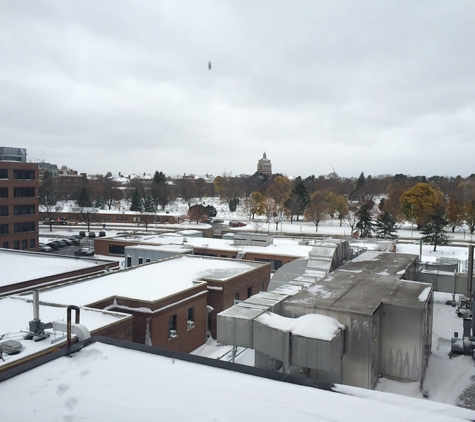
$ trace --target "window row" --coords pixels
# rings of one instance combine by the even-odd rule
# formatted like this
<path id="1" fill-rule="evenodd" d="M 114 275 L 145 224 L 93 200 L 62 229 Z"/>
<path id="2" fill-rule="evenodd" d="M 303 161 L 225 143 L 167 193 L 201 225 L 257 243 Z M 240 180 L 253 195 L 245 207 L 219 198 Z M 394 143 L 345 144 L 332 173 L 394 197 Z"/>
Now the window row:
<path id="1" fill-rule="evenodd" d="M 169 340 L 178 336 L 177 329 L 177 314 L 175 314 L 169 317 L 168 330 Z M 187 331 L 188 331 L 194 328 L 194 321 L 195 317 L 194 312 L 194 307 L 192 307 L 188 309 L 187 314 L 187 322 L 186 320 L 187 327 Z"/>
<path id="2" fill-rule="evenodd" d="M 36 212 L 36 206 L 32 204 L 27 204 L 29 205 L 16 205 L 13 207 L 14 215 L 28 215 L 35 214 Z M 2 206 L 0 206 L 0 217 L 3 216 L 9 216 L 9 207 L 6 205 Z"/>
<path id="3" fill-rule="evenodd" d="M 25 239 L 21 240 L 21 249 L 23 250 L 28 249 L 35 249 L 36 247 L 36 239 Z M 16 239 L 13 243 L 13 249 L 19 250 L 20 248 L 20 241 Z M 10 242 L 3 242 L 2 244 L 2 248 L 7 248 L 7 250 L 10 246 Z M 29 244 L 29 248 L 28 247 Z"/>
<path id="4" fill-rule="evenodd" d="M 32 187 L 19 187 L 13 189 L 13 195 L 15 198 L 26 197 L 33 197 L 37 196 L 36 193 L 36 188 Z M 8 198 L 9 196 L 8 187 L 0 187 L 0 198 Z"/>
<path id="5" fill-rule="evenodd" d="M 33 170 L 15 170 L 14 168 L 13 173 L 13 179 L 18 180 L 35 180 L 35 171 Z M 0 179 L 8 179 L 8 169 L 1 169 L 0 167 Z"/>
<path id="6" fill-rule="evenodd" d="M 14 223 L 14 233 L 20 233 L 24 232 L 35 231 L 36 229 L 36 223 L 34 222 L 22 222 L 20 223 Z"/>

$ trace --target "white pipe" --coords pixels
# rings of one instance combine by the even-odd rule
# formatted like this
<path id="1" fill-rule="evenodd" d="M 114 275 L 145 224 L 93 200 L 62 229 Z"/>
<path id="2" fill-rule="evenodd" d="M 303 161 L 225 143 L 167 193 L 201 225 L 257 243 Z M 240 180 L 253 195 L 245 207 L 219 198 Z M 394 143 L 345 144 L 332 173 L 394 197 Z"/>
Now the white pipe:
<path id="1" fill-rule="evenodd" d="M 71 324 L 71 333 L 77 336 L 80 341 L 86 340 L 87 339 L 91 337 L 91 335 L 89 331 L 84 325 L 80 324 Z M 67 323 L 63 321 L 54 321 L 52 324 L 53 330 L 57 331 L 66 332 L 67 330 Z"/>

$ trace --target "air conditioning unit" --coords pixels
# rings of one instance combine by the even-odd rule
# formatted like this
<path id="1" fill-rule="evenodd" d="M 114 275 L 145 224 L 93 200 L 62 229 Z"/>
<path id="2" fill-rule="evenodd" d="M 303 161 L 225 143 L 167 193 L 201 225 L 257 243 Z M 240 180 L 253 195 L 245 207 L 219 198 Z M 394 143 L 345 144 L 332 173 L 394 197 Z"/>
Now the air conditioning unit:
<path id="1" fill-rule="evenodd" d="M 177 333 L 176 330 L 169 330 L 169 338 L 175 338 L 177 337 Z"/>
<path id="2" fill-rule="evenodd" d="M 195 326 L 194 321 L 189 320 L 188 322 L 187 320 L 187 329 L 190 330 L 194 328 Z"/>

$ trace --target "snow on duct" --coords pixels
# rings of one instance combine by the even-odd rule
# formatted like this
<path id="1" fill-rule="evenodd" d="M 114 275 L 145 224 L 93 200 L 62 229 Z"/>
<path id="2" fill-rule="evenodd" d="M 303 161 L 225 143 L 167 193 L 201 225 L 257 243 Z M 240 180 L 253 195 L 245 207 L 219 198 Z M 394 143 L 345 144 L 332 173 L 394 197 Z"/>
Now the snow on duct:
<path id="1" fill-rule="evenodd" d="M 287 318 L 268 311 L 261 306 L 240 303 L 218 314 L 218 342 L 234 346 L 247 347 L 278 360 L 287 366 L 291 365 L 330 372 L 339 362 L 343 353 L 343 334 L 344 326 L 334 318 L 315 314 L 311 314 L 296 318 Z"/>

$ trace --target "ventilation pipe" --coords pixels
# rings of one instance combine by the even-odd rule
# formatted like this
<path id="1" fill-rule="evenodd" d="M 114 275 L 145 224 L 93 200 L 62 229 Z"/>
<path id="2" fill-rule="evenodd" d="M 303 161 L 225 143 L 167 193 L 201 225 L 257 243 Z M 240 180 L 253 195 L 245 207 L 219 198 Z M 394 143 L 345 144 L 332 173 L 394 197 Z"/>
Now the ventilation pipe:
<path id="1" fill-rule="evenodd" d="M 469 298 L 473 298 L 473 276 L 474 254 L 474 245 L 469 245 L 468 262 L 467 283 L 467 291 L 468 289 L 467 295 Z"/>
<path id="2" fill-rule="evenodd" d="M 71 346 L 72 342 L 72 334 L 76 335 L 80 341 L 86 340 L 91 337 L 89 330 L 83 325 L 79 323 L 80 321 L 80 308 L 74 305 L 70 305 L 67 309 L 67 322 L 61 321 L 54 321 L 52 324 L 52 328 L 56 331 L 66 331 L 67 335 L 67 344 L 68 350 Z M 71 319 L 71 312 L 73 309 L 75 312 L 75 324 L 72 324 Z"/>
<path id="3" fill-rule="evenodd" d="M 45 339 L 49 336 L 44 331 L 45 326 L 41 321 L 39 317 L 39 291 L 34 289 L 33 294 L 33 320 L 29 321 L 29 333 L 24 336 L 24 340 L 29 340 L 40 341 Z"/>

